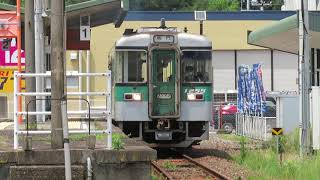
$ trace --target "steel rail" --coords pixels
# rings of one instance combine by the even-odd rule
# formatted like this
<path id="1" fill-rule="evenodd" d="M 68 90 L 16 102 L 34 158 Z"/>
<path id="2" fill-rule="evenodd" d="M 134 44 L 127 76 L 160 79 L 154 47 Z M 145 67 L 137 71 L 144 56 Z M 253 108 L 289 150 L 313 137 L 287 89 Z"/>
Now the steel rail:
<path id="1" fill-rule="evenodd" d="M 231 178 L 226 176 L 215 170 L 210 168 L 203 164 L 184 154 L 181 155 L 181 156 L 186 159 L 190 162 L 200 167 L 208 172 L 214 176 L 222 180 L 231 180 Z"/>
<path id="2" fill-rule="evenodd" d="M 158 167 L 157 163 L 152 161 L 151 164 L 158 172 L 165 176 L 165 178 L 167 178 L 169 180 L 174 180 L 173 176 L 172 176 L 167 172 L 165 171 L 167 170 L 165 170 L 159 166 Z"/>

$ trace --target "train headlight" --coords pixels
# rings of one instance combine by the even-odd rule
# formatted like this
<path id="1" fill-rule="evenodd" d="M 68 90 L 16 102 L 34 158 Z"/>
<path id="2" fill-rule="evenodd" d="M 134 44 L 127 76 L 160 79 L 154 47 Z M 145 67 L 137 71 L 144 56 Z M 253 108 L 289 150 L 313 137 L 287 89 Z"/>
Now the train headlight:
<path id="1" fill-rule="evenodd" d="M 204 100 L 204 96 L 203 93 L 188 93 L 187 96 L 187 100 L 192 101 L 200 101 Z"/>
<path id="2" fill-rule="evenodd" d="M 141 93 L 125 93 L 124 96 L 124 100 L 129 101 L 141 101 L 142 100 L 142 96 Z"/>

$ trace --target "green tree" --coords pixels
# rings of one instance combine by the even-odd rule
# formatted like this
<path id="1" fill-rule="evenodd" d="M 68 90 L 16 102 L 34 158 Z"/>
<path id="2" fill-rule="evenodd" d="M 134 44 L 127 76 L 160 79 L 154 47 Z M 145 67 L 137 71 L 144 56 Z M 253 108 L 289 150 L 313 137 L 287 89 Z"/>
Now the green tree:
<path id="1" fill-rule="evenodd" d="M 88 1 L 90 0 L 65 0 L 66 5 L 74 4 L 83 2 Z M 0 3 L 4 3 L 14 5 L 16 5 L 16 0 L 0 0 Z M 21 5 L 24 6 L 24 1 L 26 0 L 21 0 Z"/>
<path id="2" fill-rule="evenodd" d="M 166 11 L 179 10 L 186 10 L 191 11 L 198 10 L 219 11 L 234 11 L 239 10 L 239 6 L 240 2 L 239 0 L 130 0 L 130 4 L 129 5 L 132 11 L 133 10 L 142 10 L 161 11 L 168 10 Z"/>
<path id="3" fill-rule="evenodd" d="M 180 10 L 188 7 L 192 5 L 192 2 L 195 0 L 130 0 L 129 5 L 130 9 L 133 10 L 141 10 L 160 11 L 165 11 Z"/>
<path id="4" fill-rule="evenodd" d="M 0 3 L 4 3 L 14 5 L 16 4 L 16 0 L 0 0 Z"/>
<path id="5" fill-rule="evenodd" d="M 235 11 L 239 10 L 240 5 L 239 0 L 209 0 L 208 2 L 208 6 L 207 10 L 218 11 Z"/>

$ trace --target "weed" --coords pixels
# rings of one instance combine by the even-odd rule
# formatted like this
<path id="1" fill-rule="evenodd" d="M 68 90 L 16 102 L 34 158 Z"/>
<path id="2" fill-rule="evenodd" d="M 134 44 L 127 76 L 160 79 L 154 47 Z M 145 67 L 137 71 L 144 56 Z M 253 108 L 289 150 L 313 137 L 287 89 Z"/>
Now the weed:
<path id="1" fill-rule="evenodd" d="M 168 160 L 166 160 L 163 164 L 163 165 L 166 169 L 174 171 L 175 170 L 177 166 L 170 161 Z"/>
<path id="2" fill-rule="evenodd" d="M 86 139 L 88 135 L 86 134 L 71 134 L 69 137 L 70 141 L 82 141 Z"/>
<path id="3" fill-rule="evenodd" d="M 118 133 L 114 133 L 113 135 L 112 133 L 112 145 L 113 149 L 119 150 L 124 148 L 123 145 L 124 145 L 123 141 L 124 135 Z"/>
<path id="4" fill-rule="evenodd" d="M 246 142 L 244 136 L 241 136 L 240 143 L 240 164 L 242 164 L 246 156 L 246 149 L 245 144 Z"/>
<path id="5" fill-rule="evenodd" d="M 309 156 L 308 158 L 299 158 L 298 150 L 299 140 L 299 131 L 294 131 L 293 133 L 285 135 L 280 138 L 280 151 L 284 151 L 283 152 L 285 156 L 283 163 L 280 165 L 278 157 L 275 147 L 276 147 L 275 139 L 271 140 L 267 149 L 253 150 L 245 150 L 243 141 L 240 142 L 241 147 L 240 152 L 235 158 L 238 163 L 244 165 L 253 172 L 254 176 L 247 178 L 250 179 L 257 179 L 257 175 L 261 179 L 295 179 L 299 180 L 308 179 L 320 179 L 319 168 L 320 170 L 320 155 Z"/>
<path id="6" fill-rule="evenodd" d="M 96 137 L 97 140 L 105 140 L 107 138 L 107 134 L 97 134 Z"/>
<path id="7" fill-rule="evenodd" d="M 35 122 L 31 122 L 33 123 L 29 123 L 28 126 L 28 130 L 36 130 L 37 128 L 37 123 Z"/>
<path id="8" fill-rule="evenodd" d="M 240 142 L 243 137 L 245 140 L 245 141 L 249 141 L 251 140 L 247 138 L 247 137 L 235 135 L 236 134 L 217 134 L 218 137 L 225 140 L 237 142 Z"/>
<path id="9" fill-rule="evenodd" d="M 151 180 L 158 180 L 158 176 L 154 174 L 151 174 Z"/>

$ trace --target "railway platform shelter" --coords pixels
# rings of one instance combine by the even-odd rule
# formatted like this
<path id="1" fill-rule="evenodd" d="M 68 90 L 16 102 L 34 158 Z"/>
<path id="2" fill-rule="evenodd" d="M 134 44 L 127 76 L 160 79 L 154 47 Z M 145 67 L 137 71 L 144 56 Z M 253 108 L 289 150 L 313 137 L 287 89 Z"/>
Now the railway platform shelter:
<path id="1" fill-rule="evenodd" d="M 288 17 L 270 25 L 260 28 L 248 33 L 247 40 L 248 44 L 254 45 L 286 52 L 294 54 L 299 54 L 299 15 L 298 13 L 289 17 Z M 320 102 L 320 39 L 320 11 L 309 11 L 309 39 L 311 51 L 310 60 L 310 67 L 311 87 L 310 94 L 311 100 L 310 105 L 311 109 L 310 114 L 310 123 L 312 128 L 313 138 L 313 149 L 320 149 L 320 141 L 319 137 L 320 131 L 320 121 L 319 123 L 320 116 L 319 112 Z"/>
<path id="2" fill-rule="evenodd" d="M 254 45 L 262 47 L 269 48 L 282 51 L 291 53 L 298 54 L 299 48 L 299 40 L 298 31 L 299 31 L 298 27 L 299 23 L 298 17 L 298 13 L 296 14 L 269 25 L 248 33 L 248 44 Z M 310 47 L 314 49 L 320 49 L 320 12 L 314 11 L 309 13 L 310 37 Z"/>

